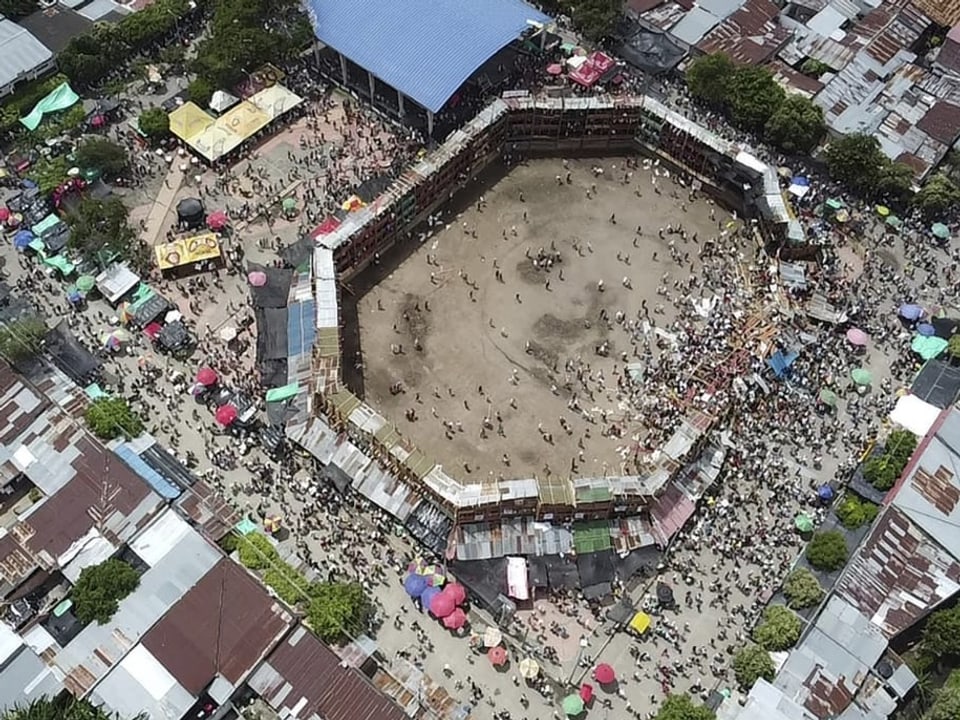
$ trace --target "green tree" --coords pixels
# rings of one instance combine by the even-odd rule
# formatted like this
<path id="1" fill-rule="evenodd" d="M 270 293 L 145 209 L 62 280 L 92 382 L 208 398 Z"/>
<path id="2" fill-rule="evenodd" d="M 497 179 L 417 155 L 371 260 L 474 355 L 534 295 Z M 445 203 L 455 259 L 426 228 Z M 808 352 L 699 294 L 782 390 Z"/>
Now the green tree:
<path id="1" fill-rule="evenodd" d="M 149 108 L 141 113 L 138 120 L 138 126 L 141 132 L 151 140 L 159 140 L 165 138 L 169 133 L 169 114 L 161 108 Z"/>
<path id="2" fill-rule="evenodd" d="M 711 105 L 718 107 L 725 106 L 729 99 L 729 92 L 732 82 L 737 70 L 733 62 L 727 55 L 720 53 L 699 57 L 689 63 L 686 72 L 686 82 L 691 93 L 696 97 Z"/>
<path id="3" fill-rule="evenodd" d="M 911 192 L 914 176 L 913 169 L 903 163 L 891 161 L 884 157 L 880 162 L 874 190 L 880 197 L 895 201 L 904 201 Z"/>
<path id="4" fill-rule="evenodd" d="M 64 693 L 54 697 L 44 696 L 26 705 L 8 707 L 0 716 L 4 720 L 119 720 L 119 716 L 113 715 L 100 708 L 93 706 L 87 699 L 77 699 L 68 693 Z M 141 714 L 140 718 L 146 718 Z"/>
<path id="5" fill-rule="evenodd" d="M 205 109 L 208 105 L 215 89 L 208 80 L 202 77 L 198 77 L 189 84 L 187 91 L 190 101 Z"/>
<path id="6" fill-rule="evenodd" d="M 923 720 L 957 720 L 960 716 L 960 688 L 954 687 L 945 687 L 936 693 L 936 698 L 932 706 L 927 713 L 923 716 Z"/>
<path id="7" fill-rule="evenodd" d="M 878 506 L 872 502 L 861 500 L 853 494 L 847 494 L 837 507 L 835 512 L 842 525 L 850 529 L 854 529 L 871 522 L 875 519 L 879 511 Z"/>
<path id="8" fill-rule="evenodd" d="M 128 153 L 124 147 L 108 139 L 99 137 L 93 137 L 86 140 L 77 147 L 75 154 L 75 160 L 78 166 L 84 169 L 98 169 L 105 175 L 112 177 L 123 175 L 127 168 L 129 163 Z"/>
<path id="9" fill-rule="evenodd" d="M 307 610 L 307 618 L 314 631 L 326 642 L 334 642 L 343 637 L 344 633 L 353 636 L 366 632 L 373 613 L 373 608 L 360 583 L 320 583 L 315 586 L 312 599 Z"/>
<path id="10" fill-rule="evenodd" d="M 858 191 L 873 191 L 876 187 L 881 166 L 886 158 L 882 154 L 878 140 L 871 135 L 859 134 L 851 134 L 832 141 L 825 150 L 825 158 L 828 170 L 832 178 Z"/>
<path id="11" fill-rule="evenodd" d="M 913 201 L 915 206 L 928 217 L 938 215 L 955 206 L 960 205 L 960 189 L 946 174 L 941 172 L 932 176 L 914 197 Z"/>
<path id="12" fill-rule="evenodd" d="M 35 181 L 41 194 L 46 196 L 51 193 L 67 179 L 69 167 L 68 160 L 64 156 L 40 158 L 28 171 L 28 176 Z"/>
<path id="13" fill-rule="evenodd" d="M 762 622 L 756 626 L 753 632 L 753 640 L 767 651 L 782 651 L 794 646 L 799 639 L 801 631 L 801 622 L 799 617 L 793 612 L 783 605 L 771 605 L 765 610 Z"/>
<path id="14" fill-rule="evenodd" d="M 785 99 L 785 92 L 767 68 L 759 66 L 749 66 L 736 69 L 730 89 L 730 110 L 734 122 L 740 126 L 753 131 L 760 131 L 783 104 Z"/>
<path id="15" fill-rule="evenodd" d="M 905 430 L 893 430 L 888 437 L 881 454 L 872 456 L 864 465 L 863 470 L 864 478 L 879 490 L 887 490 L 893 487 L 908 463 L 916 447 L 917 441 L 916 436 Z"/>
<path id="16" fill-rule="evenodd" d="M 9 362 L 16 363 L 36 356 L 42 347 L 48 328 L 43 318 L 36 316 L 25 316 L 10 322 L 0 327 L 0 356 Z"/>
<path id="17" fill-rule="evenodd" d="M 771 682 L 774 678 L 775 670 L 773 662 L 768 652 L 758 645 L 748 645 L 741 649 L 735 654 L 732 665 L 736 679 L 740 686 L 744 688 L 752 687 L 759 677 Z"/>
<path id="18" fill-rule="evenodd" d="M 279 554 L 273 543 L 264 535 L 258 532 L 253 532 L 238 539 L 237 546 L 239 553 L 239 561 L 246 567 L 253 570 L 262 570 L 268 568 L 275 562 L 280 560 Z"/>
<path id="19" fill-rule="evenodd" d="M 848 551 L 843 533 L 837 531 L 817 532 L 808 545 L 806 551 L 806 556 L 809 563 L 814 567 L 821 570 L 830 571 L 838 570 L 844 566 L 848 557 Z"/>
<path id="20" fill-rule="evenodd" d="M 694 702 L 690 695 L 684 694 L 669 694 L 661 704 L 654 720 L 715 720 L 716 716 L 714 712 L 705 706 Z"/>
<path id="21" fill-rule="evenodd" d="M 960 606 L 937 611 L 931 614 L 923 630 L 922 639 L 924 652 L 936 658 L 947 656 L 960 655 Z"/>
<path id="22" fill-rule="evenodd" d="M 833 70 L 829 65 L 813 58 L 809 58 L 803 62 L 800 68 L 800 72 L 814 78 L 818 78 L 822 75 Z"/>
<path id="23" fill-rule="evenodd" d="M 0 15 L 5 16 L 8 20 L 16 21 L 29 15 L 39 9 L 39 6 L 35 0 L 0 0 Z"/>
<path id="24" fill-rule="evenodd" d="M 95 621 L 101 624 L 107 624 L 118 608 L 119 601 L 131 594 L 140 584 L 139 573 L 130 565 L 118 559 L 108 559 L 102 563 L 84 568 L 81 573 L 70 594 L 74 613 L 79 620 L 84 623 Z"/>
<path id="25" fill-rule="evenodd" d="M 89 428 L 98 437 L 104 440 L 111 440 L 120 436 L 137 437 L 143 432 L 143 423 L 139 416 L 133 413 L 126 400 L 119 397 L 97 399 L 89 405 L 85 412 L 85 419 Z"/>
<path id="26" fill-rule="evenodd" d="M 824 591 L 813 573 L 805 568 L 798 568 L 790 573 L 785 580 L 783 586 L 783 591 L 789 607 L 798 610 L 818 605 L 824 597 Z"/>
<path id="27" fill-rule="evenodd" d="M 97 262 L 104 256 L 116 256 L 130 261 L 138 267 L 144 265 L 143 247 L 134 231 L 128 223 L 128 210 L 119 197 L 112 196 L 102 200 L 92 197 L 85 197 L 74 211 L 66 219 L 71 228 L 70 246 L 86 259 Z"/>
<path id="28" fill-rule="evenodd" d="M 824 138 L 826 131 L 822 109 L 806 97 L 797 95 L 787 97 L 766 123 L 765 132 L 767 139 L 788 153 L 809 153 Z"/>

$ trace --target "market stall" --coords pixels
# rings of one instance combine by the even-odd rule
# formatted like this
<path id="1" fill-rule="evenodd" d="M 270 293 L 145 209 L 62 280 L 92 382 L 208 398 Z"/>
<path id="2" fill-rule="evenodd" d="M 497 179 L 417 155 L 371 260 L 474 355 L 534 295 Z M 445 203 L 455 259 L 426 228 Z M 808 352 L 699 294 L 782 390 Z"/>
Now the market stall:
<path id="1" fill-rule="evenodd" d="M 163 272 L 208 262 L 219 263 L 221 256 L 221 250 L 218 236 L 213 233 L 206 233 L 197 236 L 182 238 L 166 243 L 155 246 L 155 254 L 158 267 Z M 203 268 L 195 268 L 199 270 Z"/>

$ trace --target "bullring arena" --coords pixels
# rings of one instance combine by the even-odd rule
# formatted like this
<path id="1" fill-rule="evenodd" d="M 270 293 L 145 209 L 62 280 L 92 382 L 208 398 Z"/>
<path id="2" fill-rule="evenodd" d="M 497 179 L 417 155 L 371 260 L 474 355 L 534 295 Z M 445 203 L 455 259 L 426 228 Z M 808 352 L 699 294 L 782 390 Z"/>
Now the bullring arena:
<path id="1" fill-rule="evenodd" d="M 622 527 L 618 550 L 665 544 L 692 514 L 697 499 L 719 474 L 724 451 L 708 440 L 708 431 L 724 408 L 717 404 L 727 373 L 705 365 L 684 397 L 649 399 L 678 410 L 674 428 L 655 428 L 666 441 L 651 447 L 646 431 L 605 393 L 579 400 L 579 416 L 571 411 L 567 361 L 577 357 L 613 387 L 635 358 L 633 344 L 620 332 L 618 311 L 633 321 L 644 299 L 655 324 L 671 319 L 656 313 L 658 285 L 671 286 L 670 244 L 683 265 L 697 269 L 696 232 L 737 236 L 748 254 L 760 243 L 784 237 L 793 222 L 783 202 L 775 171 L 731 143 L 714 136 L 650 98 L 520 99 L 497 100 L 404 175 L 378 199 L 317 234 L 312 267 L 295 278 L 289 304 L 300 316 L 303 352 L 290 358 L 289 376 L 301 384 L 296 418 L 287 423 L 288 437 L 319 460 L 328 479 L 343 489 L 351 487 L 394 516 L 427 547 L 456 559 L 458 544 L 474 532 L 497 527 L 515 539 L 490 553 L 535 553 L 542 522 L 605 521 Z M 343 382 L 345 372 L 363 371 L 366 399 L 361 401 Z M 617 436 L 603 437 L 589 416 L 604 413 L 614 425 L 623 416 Z M 670 217 L 683 219 L 685 236 L 659 233 Z M 556 261 L 547 270 L 533 265 L 541 248 Z M 459 214 L 439 215 L 455 196 Z M 507 175 L 497 166 L 506 160 L 514 163 Z M 357 313 L 359 328 L 343 320 Z M 644 365 L 655 372 L 656 356 Z"/>

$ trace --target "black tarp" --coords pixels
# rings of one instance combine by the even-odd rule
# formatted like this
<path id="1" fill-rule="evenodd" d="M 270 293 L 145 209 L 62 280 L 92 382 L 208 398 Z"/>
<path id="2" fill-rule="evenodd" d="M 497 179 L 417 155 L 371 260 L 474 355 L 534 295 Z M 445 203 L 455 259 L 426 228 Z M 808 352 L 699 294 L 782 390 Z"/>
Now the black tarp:
<path id="1" fill-rule="evenodd" d="M 307 236 L 295 242 L 282 248 L 278 254 L 287 266 L 294 268 L 298 268 L 309 269 L 309 265 L 315 248 L 315 241 L 311 236 Z"/>
<path id="2" fill-rule="evenodd" d="M 922 400 L 939 408 L 944 409 L 954 404 L 960 394 L 960 368 L 937 359 L 932 359 L 926 363 L 913 382 L 910 392 Z"/>
<path id="3" fill-rule="evenodd" d="M 171 303 L 164 297 L 158 294 L 155 294 L 148 299 L 136 308 L 133 319 L 134 323 L 142 328 L 154 321 L 172 307 Z"/>
<path id="4" fill-rule="evenodd" d="M 615 568 L 620 579 L 625 582 L 634 575 L 638 573 L 649 575 L 655 571 L 661 557 L 661 553 L 654 545 L 629 552 L 625 557 L 615 556 L 614 561 Z"/>
<path id="5" fill-rule="evenodd" d="M 172 455 L 169 451 L 158 444 L 154 444 L 139 454 L 140 458 L 150 467 L 162 476 L 184 489 L 188 489 L 195 484 L 197 479 L 190 470 Z"/>
<path id="6" fill-rule="evenodd" d="M 448 540 L 453 524 L 451 518 L 440 510 L 435 504 L 424 499 L 414 509 L 408 517 L 405 523 L 406 529 L 423 545 L 439 556 L 446 552 Z"/>
<path id="7" fill-rule="evenodd" d="M 270 425 L 261 428 L 258 434 L 260 442 L 266 451 L 271 454 L 277 452 L 284 444 L 286 439 L 284 431 L 282 426 Z"/>
<path id="8" fill-rule="evenodd" d="M 549 582 L 546 564 L 543 557 L 528 557 L 528 579 L 531 586 L 534 587 L 545 588 L 549 586 Z"/>
<path id="9" fill-rule="evenodd" d="M 75 338 L 65 323 L 61 322 L 47 333 L 45 340 L 45 348 L 58 368 L 81 387 L 85 387 L 95 380 L 99 372 L 101 365 L 100 361 Z"/>
<path id="10" fill-rule="evenodd" d="M 352 481 L 349 475 L 336 465 L 331 463 L 322 468 L 319 473 L 321 479 L 333 484 L 340 493 L 345 494 L 351 486 Z"/>
<path id="11" fill-rule="evenodd" d="M 935 335 L 944 339 L 949 339 L 960 331 L 960 320 L 953 318 L 933 318 L 930 322 L 933 326 L 935 330 Z"/>
<path id="12" fill-rule="evenodd" d="M 607 618 L 615 624 L 624 625 L 628 624 L 632 619 L 636 612 L 634 605 L 630 602 L 628 598 L 622 598 L 619 602 L 609 608 L 606 613 Z"/>
<path id="13" fill-rule="evenodd" d="M 65 223 L 60 223 L 51 230 L 45 233 L 41 239 L 49 255 L 54 255 L 60 253 L 66 246 L 70 237 L 70 227 Z"/>
<path id="14" fill-rule="evenodd" d="M 615 49 L 615 54 L 622 58 L 631 65 L 647 73 L 659 73 L 668 71 L 675 67 L 686 54 L 686 51 L 665 32 L 652 30 L 624 17 L 616 29 L 621 42 Z"/>
<path id="15" fill-rule="evenodd" d="M 269 389 L 280 387 L 288 384 L 288 363 L 286 359 L 278 359 L 276 360 L 265 360 L 258 363 L 258 369 L 260 373 L 262 385 Z"/>
<path id="16" fill-rule="evenodd" d="M 608 582 L 604 582 L 588 586 L 581 588 L 581 593 L 586 600 L 598 600 L 612 594 L 612 584 Z"/>
<path id="17" fill-rule="evenodd" d="M 579 574 L 581 587 L 585 588 L 599 584 L 612 582 L 615 576 L 615 572 L 613 559 L 614 555 L 613 551 L 608 550 L 597 552 L 580 554 L 577 558 L 577 569 Z"/>
<path id="18" fill-rule="evenodd" d="M 266 267 L 251 263 L 247 267 L 248 273 L 258 271 L 265 273 L 267 277 L 267 282 L 264 286 L 258 287 L 251 285 L 249 287 L 254 307 L 259 308 L 286 308 L 293 274 L 293 270 L 271 267 Z"/>
<path id="19" fill-rule="evenodd" d="M 550 588 L 554 590 L 576 590 L 580 584 L 577 565 L 573 560 L 552 556 L 547 556 L 543 558 L 546 569 Z"/>
<path id="20" fill-rule="evenodd" d="M 366 181 L 356 188 L 355 193 L 365 204 L 370 204 L 386 191 L 390 187 L 392 180 L 390 176 L 386 175 L 382 175 Z"/>
<path id="21" fill-rule="evenodd" d="M 288 346 L 288 314 L 286 308 L 258 308 L 255 312 L 257 331 L 257 361 L 278 360 L 287 358 Z"/>
<path id="22" fill-rule="evenodd" d="M 498 611 L 500 606 L 498 597 L 506 594 L 506 558 L 495 558 L 486 560 L 464 561 L 454 561 L 449 564 L 454 576 L 470 591 L 471 595 L 480 599 L 487 609 Z"/>

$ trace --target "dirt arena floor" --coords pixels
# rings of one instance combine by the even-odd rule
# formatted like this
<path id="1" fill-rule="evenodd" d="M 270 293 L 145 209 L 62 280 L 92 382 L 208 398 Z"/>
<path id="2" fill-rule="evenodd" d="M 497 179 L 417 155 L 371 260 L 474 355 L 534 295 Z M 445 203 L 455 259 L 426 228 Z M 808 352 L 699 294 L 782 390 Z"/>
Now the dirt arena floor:
<path id="1" fill-rule="evenodd" d="M 365 398 L 450 473 L 466 481 L 552 475 L 596 476 L 622 473 L 623 459 L 635 450 L 641 427 L 620 438 L 601 436 L 602 424 L 569 410 L 565 362 L 579 357 L 603 374 L 606 391 L 580 400 L 588 415 L 623 416 L 615 393 L 618 374 L 625 371 L 625 362 L 637 362 L 625 332 L 611 322 L 618 310 L 635 319 L 644 299 L 651 311 L 661 301 L 665 313 L 652 316 L 659 327 L 672 320 L 672 308 L 656 292 L 666 272 L 670 283 L 698 270 L 697 243 L 658 232 L 669 224 L 682 226 L 690 237 L 697 232 L 700 242 L 716 236 L 732 220 L 726 212 L 702 197 L 688 204 L 687 192 L 658 168 L 640 166 L 627 177 L 622 157 L 599 160 L 537 160 L 511 170 L 494 169 L 464 192 L 459 214 L 445 213 L 443 225 L 359 301 L 357 310 L 363 353 Z M 531 258 L 555 248 L 561 259 L 549 269 L 536 268 Z M 690 255 L 682 267 L 670 261 L 670 237 L 679 251 Z M 604 358 L 595 351 L 606 340 L 610 353 Z M 399 381 L 404 391 L 394 394 L 390 387 Z M 600 320 L 604 309 L 611 321 Z"/>

